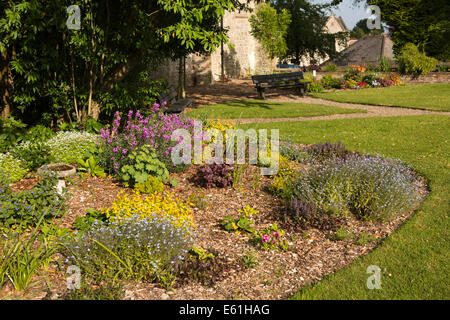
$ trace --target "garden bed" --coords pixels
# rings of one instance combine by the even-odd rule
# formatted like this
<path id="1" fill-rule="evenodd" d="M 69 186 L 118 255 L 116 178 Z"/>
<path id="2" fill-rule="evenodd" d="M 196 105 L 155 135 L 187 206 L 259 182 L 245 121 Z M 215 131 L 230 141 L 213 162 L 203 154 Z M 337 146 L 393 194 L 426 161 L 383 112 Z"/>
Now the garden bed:
<path id="1" fill-rule="evenodd" d="M 177 177 L 179 185 L 174 188 L 166 186 L 165 191 L 173 192 L 178 196 L 194 203 L 194 220 L 197 230 L 195 245 L 215 255 L 210 267 L 214 272 L 205 271 L 204 277 L 199 273 L 195 280 L 190 276 L 179 275 L 178 280 L 172 288 L 166 289 L 156 283 L 129 281 L 123 281 L 125 292 L 124 299 L 286 299 L 296 292 L 300 287 L 319 280 L 324 276 L 347 266 L 359 256 L 369 253 L 387 236 L 396 229 L 410 216 L 412 212 L 399 216 L 387 223 L 369 223 L 350 217 L 346 218 L 343 227 L 344 233 L 338 233 L 334 230 L 323 231 L 312 228 L 302 229 L 290 220 L 284 220 L 285 206 L 280 198 L 274 197 L 269 188 L 273 181 L 270 177 L 260 176 L 260 168 L 250 165 L 242 175 L 242 180 L 233 188 L 200 188 L 192 179 L 198 167 L 192 166 L 184 172 L 171 175 Z M 130 192 L 131 189 L 123 188 L 118 181 L 111 178 L 75 177 L 69 191 L 72 195 L 62 227 L 71 227 L 75 218 L 85 216 L 87 209 L 99 209 L 110 206 L 120 191 Z M 275 223 L 286 232 L 284 236 L 288 243 L 288 250 L 262 250 L 250 242 L 250 235 L 246 233 L 237 234 L 226 232 L 219 222 L 229 215 L 236 216 L 236 212 L 248 205 L 259 211 L 251 217 L 257 231 Z M 39 299 L 57 299 L 66 295 L 66 275 L 55 264 L 49 270 L 48 274 L 41 276 L 50 278 L 50 288 L 46 288 L 44 283 L 28 291 L 27 295 Z M 25 179 L 13 185 L 18 191 L 29 187 L 35 179 Z M 252 256 L 255 264 L 243 263 L 243 255 Z M 425 183 L 422 179 L 419 197 L 424 197 L 426 190 Z M 11 289 L 6 286 L 3 290 L 3 294 L 7 295 Z"/>

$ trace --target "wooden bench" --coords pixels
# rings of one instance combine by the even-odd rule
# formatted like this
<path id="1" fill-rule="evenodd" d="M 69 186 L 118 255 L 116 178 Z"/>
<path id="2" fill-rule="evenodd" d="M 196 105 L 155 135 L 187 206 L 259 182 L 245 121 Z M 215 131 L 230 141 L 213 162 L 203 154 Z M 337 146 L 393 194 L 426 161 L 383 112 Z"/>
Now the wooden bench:
<path id="1" fill-rule="evenodd" d="M 302 97 L 304 97 L 309 82 L 300 82 L 304 79 L 303 72 L 299 71 L 299 72 L 284 73 L 276 74 L 264 75 L 260 75 L 252 76 L 252 80 L 258 92 L 259 98 L 265 99 L 265 93 L 266 89 L 271 88 L 275 88 L 292 87 L 299 88 Z"/>
<path id="2" fill-rule="evenodd" d="M 182 113 L 185 108 L 190 106 L 194 100 L 190 99 L 183 99 L 177 100 L 177 95 L 178 95 L 176 86 L 171 85 L 167 88 L 167 92 L 160 94 L 157 99 L 158 99 L 158 103 L 162 106 L 164 101 L 165 102 L 167 103 L 165 107 L 161 110 L 165 113 Z"/>

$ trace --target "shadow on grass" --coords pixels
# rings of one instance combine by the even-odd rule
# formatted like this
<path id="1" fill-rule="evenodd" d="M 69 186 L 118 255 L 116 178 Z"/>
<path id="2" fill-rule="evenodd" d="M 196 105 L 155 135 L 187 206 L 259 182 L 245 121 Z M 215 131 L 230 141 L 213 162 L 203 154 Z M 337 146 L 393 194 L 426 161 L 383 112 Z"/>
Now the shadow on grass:
<path id="1" fill-rule="evenodd" d="M 226 105 L 230 107 L 243 108 L 248 108 L 252 107 L 257 108 L 263 108 L 268 110 L 272 110 L 283 105 L 283 103 L 272 102 L 268 102 L 255 100 L 243 100 L 245 101 L 239 100 L 235 100 L 233 101 L 227 102 Z"/>

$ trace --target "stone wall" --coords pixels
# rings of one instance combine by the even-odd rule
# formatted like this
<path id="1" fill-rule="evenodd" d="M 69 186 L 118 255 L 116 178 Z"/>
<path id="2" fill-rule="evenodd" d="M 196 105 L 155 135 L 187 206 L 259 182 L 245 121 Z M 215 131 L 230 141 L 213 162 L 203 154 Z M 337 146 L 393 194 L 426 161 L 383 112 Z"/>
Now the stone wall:
<path id="1" fill-rule="evenodd" d="M 229 28 L 228 35 L 229 41 L 233 46 L 230 47 L 225 44 L 224 51 L 224 59 L 225 73 L 228 77 L 235 78 L 243 78 L 250 74 L 259 74 L 271 72 L 275 67 L 275 60 L 268 59 L 260 44 L 250 33 L 251 29 L 249 21 L 250 12 L 241 11 L 243 12 L 227 12 L 224 17 L 224 27 Z M 219 47 L 211 56 L 212 74 L 213 81 L 220 81 L 221 69 L 221 52 Z M 254 3 L 251 8 L 256 9 Z"/>
<path id="2" fill-rule="evenodd" d="M 229 41 L 233 46 L 224 45 L 224 69 L 227 77 L 240 79 L 246 77 L 250 74 L 263 74 L 270 73 L 275 69 L 276 61 L 268 59 L 262 47 L 250 33 L 251 28 L 249 22 L 250 12 L 241 11 L 243 12 L 227 12 L 224 17 L 224 27 L 229 29 L 228 34 Z M 190 55 L 186 60 L 186 85 L 191 86 L 207 84 L 220 80 L 221 72 L 221 48 L 219 47 L 209 56 Z M 178 84 L 178 61 L 166 60 L 159 68 L 152 73 L 152 79 L 159 79 L 163 78 L 168 80 L 170 84 Z M 255 8 L 254 3 L 251 7 Z"/>

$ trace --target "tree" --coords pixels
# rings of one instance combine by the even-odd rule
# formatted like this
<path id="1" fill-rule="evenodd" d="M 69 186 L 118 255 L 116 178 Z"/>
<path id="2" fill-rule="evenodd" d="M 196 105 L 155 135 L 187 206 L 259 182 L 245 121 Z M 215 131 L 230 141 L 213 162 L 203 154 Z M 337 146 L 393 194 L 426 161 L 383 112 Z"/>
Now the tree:
<path id="1" fill-rule="evenodd" d="M 402 48 L 408 43 L 412 43 L 418 46 L 420 50 L 424 52 L 429 56 L 442 60 L 450 60 L 450 2 L 446 0 L 435 0 L 431 1 L 425 0 L 369 0 L 368 3 L 379 6 L 381 10 L 381 19 L 391 27 L 392 33 L 392 39 L 394 43 L 394 53 L 399 54 Z"/>
<path id="2" fill-rule="evenodd" d="M 289 12 L 285 9 L 283 9 L 279 12 L 269 3 L 263 3 L 249 19 L 251 29 L 250 33 L 260 42 L 263 48 L 267 53 L 270 59 L 283 56 L 287 50 L 286 40 L 285 39 L 291 19 Z"/>
<path id="3" fill-rule="evenodd" d="M 245 7 L 246 2 L 219 0 L 157 0 L 153 1 L 139 0 L 86 0 L 78 1 L 81 12 L 81 30 L 69 30 L 66 25 L 67 7 L 73 3 L 68 0 L 8 0 L 0 3 L 0 84 L 3 109 L 10 109 L 18 116 L 31 121 L 39 121 L 53 125 L 62 115 L 68 120 L 84 121 L 88 117 L 98 118 L 100 114 L 111 116 L 116 108 L 139 108 L 151 102 L 160 89 L 159 82 L 148 81 L 149 68 L 165 57 L 174 57 L 197 51 L 211 51 L 223 41 L 227 42 L 226 31 L 211 27 L 211 21 L 217 22 L 225 11 Z"/>
<path id="4" fill-rule="evenodd" d="M 369 29 L 367 26 L 367 17 L 366 19 L 362 19 L 357 22 L 355 26 L 350 33 L 350 36 L 359 39 L 364 36 L 367 35 L 378 35 L 383 33 L 385 31 L 382 29 Z"/>
<path id="5" fill-rule="evenodd" d="M 325 13 L 325 9 L 330 7 L 330 4 L 320 5 L 311 3 L 307 0 L 278 0 L 273 2 L 278 11 L 285 9 L 291 14 L 291 22 L 288 29 L 286 38 L 287 48 L 285 58 L 294 57 L 298 63 L 304 55 L 313 58 L 311 59 L 328 57 L 333 58 L 337 56 L 336 47 L 336 41 L 342 43 L 346 42 L 348 34 L 342 33 L 331 34 L 326 32 L 325 27 L 328 17 Z"/>

